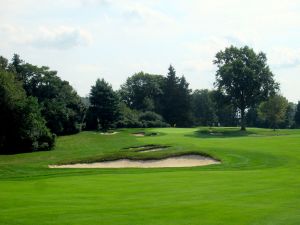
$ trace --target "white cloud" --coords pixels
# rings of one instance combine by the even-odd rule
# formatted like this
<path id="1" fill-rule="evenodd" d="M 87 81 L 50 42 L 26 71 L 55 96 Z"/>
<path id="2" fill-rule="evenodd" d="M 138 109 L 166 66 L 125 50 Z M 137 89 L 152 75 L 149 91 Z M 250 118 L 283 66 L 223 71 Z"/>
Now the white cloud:
<path id="1" fill-rule="evenodd" d="M 163 23 L 170 23 L 175 22 L 170 17 L 163 13 L 149 6 L 144 5 L 135 3 L 136 4 L 125 4 L 121 5 L 121 9 L 123 12 L 123 17 L 126 19 L 140 20 L 142 22 L 149 25 L 151 24 L 160 25 Z"/>
<path id="2" fill-rule="evenodd" d="M 298 0 L 283 1 L 279 0 L 255 0 L 251 1 L 233 0 L 192 0 L 186 1 L 176 0 L 43 0 L 43 4 L 36 0 L 0 0 L 1 4 L 0 11 L 0 53 L 9 58 L 15 52 L 19 54 L 33 64 L 48 65 L 58 69 L 60 75 L 75 85 L 82 95 L 86 95 L 96 76 L 102 76 L 116 87 L 133 73 L 141 70 L 152 73 L 166 73 L 168 65 L 172 63 L 178 71 L 179 76 L 184 73 L 193 88 L 212 88 L 212 84 L 215 78 L 215 68 L 212 62 L 217 52 L 231 45 L 239 46 L 248 45 L 257 52 L 262 51 L 266 53 L 272 70 L 282 85 L 283 94 L 287 95 L 290 100 L 298 100 L 296 83 L 299 83 L 300 57 L 300 33 L 296 30 L 300 25 L 300 4 Z M 67 49 L 67 51 L 51 51 L 47 49 Z M 86 65 L 81 67 L 77 65 Z"/>
<path id="3" fill-rule="evenodd" d="M 85 30 L 76 28 L 70 27 L 61 26 L 61 27 L 50 29 L 46 27 L 41 27 L 38 32 L 39 33 L 29 38 L 26 42 L 30 44 L 35 47 L 49 48 L 60 49 L 67 49 L 78 46 L 85 46 L 90 44 L 92 40 L 92 38 L 91 34 L 86 31 Z"/>
<path id="4" fill-rule="evenodd" d="M 186 48 L 185 54 L 185 58 L 182 63 L 182 67 L 189 72 L 212 72 L 216 69 L 213 63 L 214 58 L 217 52 L 226 48 L 232 45 L 237 46 L 242 46 L 246 44 L 246 41 L 242 40 L 240 37 L 232 35 L 230 37 L 229 35 L 224 37 L 212 36 L 204 39 L 197 42 L 191 42 L 183 44 L 183 48 Z"/>
<path id="5" fill-rule="evenodd" d="M 5 25 L 0 28 L 1 35 L 2 33 L 7 43 L 11 42 L 15 44 L 30 46 L 37 48 L 59 49 L 61 50 L 68 49 L 79 46 L 85 46 L 89 45 L 92 41 L 92 37 L 90 33 L 82 29 L 78 28 L 70 27 L 66 26 L 62 26 L 51 28 L 43 26 L 33 31 L 25 30 L 25 29 L 10 25 Z"/>
<path id="6" fill-rule="evenodd" d="M 268 53 L 268 58 L 272 67 L 281 69 L 283 68 L 296 67 L 300 65 L 300 49 L 295 49 L 284 47 L 274 47 L 276 48 L 272 48 Z"/>

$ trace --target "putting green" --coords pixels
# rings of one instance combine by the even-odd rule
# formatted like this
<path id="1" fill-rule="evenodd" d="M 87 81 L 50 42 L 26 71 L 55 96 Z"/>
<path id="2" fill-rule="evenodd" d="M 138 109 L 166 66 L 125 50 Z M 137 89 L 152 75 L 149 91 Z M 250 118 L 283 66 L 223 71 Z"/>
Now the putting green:
<path id="1" fill-rule="evenodd" d="M 300 130 L 282 130 L 274 132 L 266 129 L 250 129 L 245 133 L 241 133 L 235 128 L 220 128 L 211 130 L 207 128 L 191 129 L 163 128 L 165 129 L 145 129 L 146 133 L 158 133 L 154 136 L 135 137 L 132 133 L 142 132 L 136 129 L 119 130 L 116 135 L 103 135 L 93 132 L 85 132 L 75 135 L 58 138 L 57 145 L 54 151 L 0 156 L 0 224 L 58 224 L 63 225 L 72 224 L 143 224 L 180 225 L 185 224 L 218 225 L 222 224 L 239 225 L 300 225 Z M 205 153 L 222 160 L 222 164 L 188 168 L 118 169 L 49 169 L 48 164 L 62 164 L 84 162 L 96 162 L 100 160 L 114 160 L 122 158 L 137 159 L 158 159 L 183 154 L 198 154 Z M 171 146 L 163 151 L 145 152 L 136 152 L 131 146 L 158 145 Z"/>

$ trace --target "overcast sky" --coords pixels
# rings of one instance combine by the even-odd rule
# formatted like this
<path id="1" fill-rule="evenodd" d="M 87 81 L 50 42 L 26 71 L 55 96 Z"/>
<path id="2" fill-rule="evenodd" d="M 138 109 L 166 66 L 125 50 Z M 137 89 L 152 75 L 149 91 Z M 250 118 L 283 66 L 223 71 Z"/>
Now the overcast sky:
<path id="1" fill-rule="evenodd" d="M 165 75 L 170 64 L 174 66 L 178 75 L 185 75 L 192 89 L 213 88 L 216 68 L 212 64 L 215 54 L 220 50 L 231 45 L 239 46 L 248 45 L 257 51 L 262 51 L 267 54 L 268 62 L 276 78 L 281 84 L 281 91 L 290 101 L 297 102 L 300 98 L 300 0 L 294 0 L 194 0 L 40 0 L 0 0 L 0 55 L 11 59 L 14 52 L 18 54 L 26 61 L 36 65 L 46 65 L 57 71 L 61 78 L 70 82 L 81 96 L 86 96 L 97 78 L 103 78 L 113 85 L 114 89 L 118 89 L 128 76 L 140 71 Z"/>

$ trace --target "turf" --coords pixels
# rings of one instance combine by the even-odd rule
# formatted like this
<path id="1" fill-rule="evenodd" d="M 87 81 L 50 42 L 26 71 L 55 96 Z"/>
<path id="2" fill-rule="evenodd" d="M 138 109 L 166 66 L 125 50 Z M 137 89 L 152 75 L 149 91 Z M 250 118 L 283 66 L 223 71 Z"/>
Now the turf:
<path id="1" fill-rule="evenodd" d="M 41 225 L 45 224 L 74 225 L 106 224 L 193 225 L 300 225 L 300 130 L 280 130 L 276 131 L 250 128 L 247 132 L 241 132 L 234 128 L 208 128 L 186 129 L 165 128 L 143 130 L 135 129 L 119 130 L 118 134 L 105 136 L 95 132 L 85 132 L 75 135 L 58 138 L 56 148 L 52 151 L 0 156 L 0 225 L 15 224 Z M 222 161 L 222 164 L 194 168 L 138 169 L 48 169 L 49 164 L 99 161 L 126 157 L 136 159 L 161 158 L 176 154 L 196 153 L 207 154 Z M 137 152 L 134 147 L 156 145 L 171 146 L 161 152 Z M 135 137 L 130 133 L 138 132 L 157 133 L 155 136 Z"/>

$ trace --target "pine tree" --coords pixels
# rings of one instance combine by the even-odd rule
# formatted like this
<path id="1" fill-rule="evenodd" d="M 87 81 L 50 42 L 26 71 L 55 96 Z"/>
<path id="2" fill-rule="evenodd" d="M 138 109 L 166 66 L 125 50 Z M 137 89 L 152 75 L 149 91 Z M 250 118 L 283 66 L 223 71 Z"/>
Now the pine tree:
<path id="1" fill-rule="evenodd" d="M 98 79 L 96 82 L 95 86 L 92 86 L 90 94 L 90 100 L 91 106 L 90 110 L 95 114 L 96 121 L 98 129 L 105 131 L 112 127 L 113 124 L 117 121 L 118 117 L 118 97 L 109 84 L 103 79 Z"/>
<path id="2" fill-rule="evenodd" d="M 177 120 L 177 111 L 178 107 L 177 103 L 178 87 L 179 80 L 176 76 L 176 72 L 173 66 L 171 65 L 170 64 L 168 75 L 167 75 L 163 91 L 164 92 L 163 97 L 163 116 L 166 121 L 172 126 L 176 126 Z"/>
<path id="3" fill-rule="evenodd" d="M 163 116 L 166 121 L 172 126 L 188 126 L 191 122 L 191 99 L 189 85 L 186 81 L 184 77 L 179 78 L 176 76 L 176 72 L 172 64 L 169 68 L 169 71 L 165 81 L 165 84 L 163 90 Z"/>

